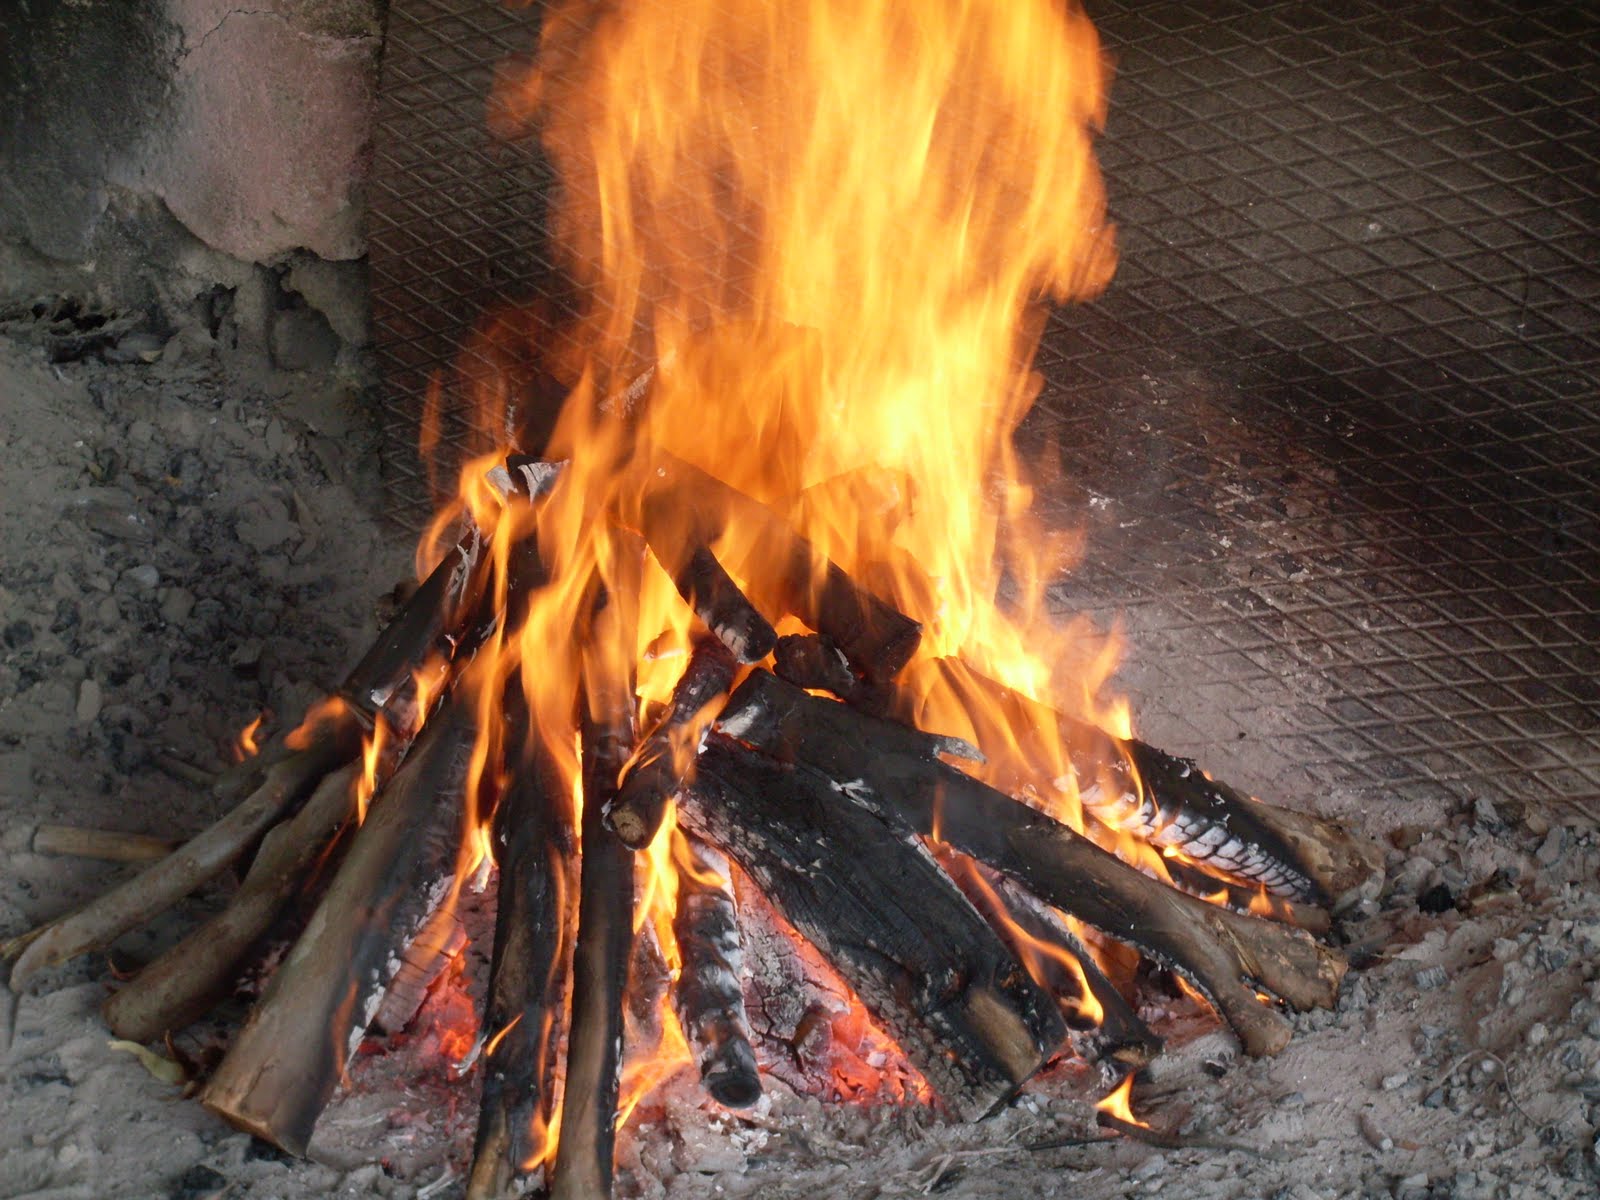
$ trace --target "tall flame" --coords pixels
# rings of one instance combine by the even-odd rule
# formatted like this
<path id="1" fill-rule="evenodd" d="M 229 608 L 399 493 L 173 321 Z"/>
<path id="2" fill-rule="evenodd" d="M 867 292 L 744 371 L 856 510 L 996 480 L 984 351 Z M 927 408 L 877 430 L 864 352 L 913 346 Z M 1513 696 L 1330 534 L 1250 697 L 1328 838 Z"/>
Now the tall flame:
<path id="1" fill-rule="evenodd" d="M 1103 118 L 1106 71 L 1092 26 L 1076 7 L 1053 0 L 562 0 L 546 16 L 536 67 L 500 81 L 496 120 L 536 122 L 562 180 L 553 233 L 585 301 L 577 321 L 547 353 L 571 388 L 546 454 L 570 461 L 561 482 L 531 517 L 512 519 L 483 475 L 505 448 L 466 465 L 459 494 L 419 550 L 420 567 L 438 561 L 446 527 L 463 511 L 492 536 L 490 552 L 503 567 L 519 537 L 535 536 L 547 578 L 517 628 L 496 631 L 470 671 L 485 729 L 519 665 L 533 734 L 577 791 L 574 703 L 623 694 L 644 714 L 667 698 L 695 631 L 695 618 L 634 532 L 652 521 L 651 544 L 708 542 L 735 581 L 755 587 L 774 569 L 773 549 L 702 495 L 661 497 L 660 479 L 675 455 L 766 504 L 858 581 L 924 624 L 923 644 L 905 678 L 923 727 L 963 735 L 994 724 L 1003 736 L 978 740 L 1057 788 L 1050 805 L 1074 813 L 1078 789 L 1059 746 L 1043 756 L 930 665 L 953 654 L 1012 688 L 1096 716 L 1099 686 L 1115 664 L 1114 643 L 1047 618 L 1044 589 L 1076 552 L 1075 541 L 1030 516 L 1032 489 L 1011 439 L 1040 386 L 1029 365 L 1041 326 L 1039 301 L 1089 297 L 1107 283 L 1115 262 L 1091 141 Z M 640 862 L 642 910 L 668 957 L 676 866 L 671 827 Z M 515 425 L 511 388 L 480 378 L 484 430 Z M 531 322 L 503 317 L 482 334 L 487 344 L 527 337 Z M 598 597 L 625 610 L 595 645 Z M 474 793 L 496 750 L 486 739 L 474 767 Z M 662 1045 L 681 1054 L 683 1037 L 667 1013 Z"/>

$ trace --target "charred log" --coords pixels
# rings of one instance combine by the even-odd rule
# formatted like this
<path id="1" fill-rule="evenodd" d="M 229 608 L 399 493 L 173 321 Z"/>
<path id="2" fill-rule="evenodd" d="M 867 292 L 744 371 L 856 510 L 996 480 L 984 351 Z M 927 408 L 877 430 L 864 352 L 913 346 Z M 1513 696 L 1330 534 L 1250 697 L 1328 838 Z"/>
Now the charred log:
<path id="1" fill-rule="evenodd" d="M 572 953 L 562 918 L 575 886 L 577 862 L 568 788 L 545 754 L 530 748 L 496 811 L 495 828 L 500 874 L 489 992 L 483 1023 L 493 1039 L 484 1053 L 483 1091 L 472 1167 L 467 1190 L 468 1200 L 488 1200 L 520 1194 L 513 1184 L 520 1170 L 541 1151 L 537 1140 L 551 1122 L 556 1055 L 565 1023 L 563 1010 Z"/>
<path id="2" fill-rule="evenodd" d="M 872 680 L 889 680 L 909 661 L 920 640 L 921 625 L 864 589 L 764 505 L 683 460 L 667 458 L 662 485 L 643 501 L 642 531 L 669 570 L 676 572 L 696 547 L 715 547 L 726 556 L 727 548 L 718 545 L 726 523 L 740 532 L 742 576 L 750 580 L 751 600 L 765 613 L 794 613 L 811 628 L 830 637 L 863 675 Z"/>
<path id="3" fill-rule="evenodd" d="M 773 627 L 750 602 L 711 551 L 704 546 L 696 546 L 690 551 L 682 566 L 674 572 L 674 582 L 680 593 L 701 620 L 740 663 L 758 662 L 770 652 L 777 638 Z"/>
<path id="4" fill-rule="evenodd" d="M 272 979 L 201 1096 L 205 1105 L 237 1126 L 294 1154 L 303 1155 L 314 1125 L 382 999 L 404 948 L 432 915 L 453 880 L 463 836 L 463 796 L 475 733 L 470 705 L 451 696 L 425 728 L 395 777 L 374 804 L 306 929 Z"/>
<path id="5" fill-rule="evenodd" d="M 1213 1002 L 1252 1055 L 1276 1053 L 1288 1043 L 1289 1023 L 1256 993 L 1253 982 L 1297 1009 L 1331 1005 L 1346 967 L 1341 958 L 1298 931 L 1243 916 L 1186 895 L 1133 869 L 1068 827 L 940 761 L 939 742 L 918 731 L 803 692 L 764 672 L 755 672 L 729 701 L 716 727 L 786 762 L 808 764 L 867 805 L 1012 877 L 1042 899 L 1178 971 Z"/>
<path id="6" fill-rule="evenodd" d="M 583 795 L 578 920 L 572 967 L 571 1013 L 567 1043 L 566 1074 L 557 1153 L 550 1172 L 550 1195 L 557 1200 L 589 1200 L 610 1195 L 614 1164 L 614 1143 L 623 1036 L 623 1009 L 632 947 L 633 853 L 606 825 L 603 813 L 614 798 L 620 772 L 634 749 L 632 681 L 607 682 L 596 655 L 585 653 L 585 696 L 580 727 Z M 608 604 L 602 596 L 589 645 L 630 635 L 617 603 Z"/>
<path id="7" fill-rule="evenodd" d="M 1087 1061 L 1111 1060 L 1135 1068 L 1148 1064 L 1161 1050 L 1162 1043 L 1137 1014 L 1099 966 L 1091 952 L 1056 913 L 1012 881 L 945 847 L 936 852 L 941 864 L 1046 991 L 1065 1004 L 1064 1016 L 1076 1047 Z"/>
<path id="8" fill-rule="evenodd" d="M 631 849 L 642 849 L 653 840 L 662 823 L 668 801 L 680 787 L 693 759 L 693 740 L 698 734 L 696 720 L 708 705 L 728 692 L 738 668 L 733 655 L 718 638 L 703 637 L 696 639 L 683 674 L 675 686 L 668 709 L 643 742 L 605 814 L 608 825 Z"/>
<path id="9" fill-rule="evenodd" d="M 690 862 L 678 864 L 678 893 L 673 925 L 683 965 L 675 990 L 680 1019 L 695 1055 L 703 1085 L 712 1098 L 729 1108 L 743 1108 L 757 1103 L 762 1089 L 745 1010 L 742 979 L 743 949 L 727 860 L 717 851 L 690 838 L 687 842 Z"/>
<path id="10" fill-rule="evenodd" d="M 683 825 L 736 860 L 782 913 L 832 962 L 952 1111 L 969 1120 L 990 1112 L 1038 1069 L 1066 1035 L 1060 1013 L 922 846 L 898 823 L 857 803 L 853 788 L 800 765 L 778 763 L 715 733 L 701 753 L 694 785 L 679 799 Z"/>
<path id="11" fill-rule="evenodd" d="M 1032 730 L 1034 738 L 1060 737 L 1080 784 L 1082 802 L 1092 815 L 1157 845 L 1176 848 L 1210 872 L 1296 900 L 1339 911 L 1382 880 L 1382 856 L 1374 846 L 1330 822 L 1266 804 L 1209 777 L 1194 764 L 1134 739 L 1118 739 L 1090 724 L 1059 713 L 980 674 L 953 659 L 941 659 L 936 667 L 973 714 L 1003 711 L 1012 730 Z M 1041 739 L 1037 761 L 1049 761 Z"/>

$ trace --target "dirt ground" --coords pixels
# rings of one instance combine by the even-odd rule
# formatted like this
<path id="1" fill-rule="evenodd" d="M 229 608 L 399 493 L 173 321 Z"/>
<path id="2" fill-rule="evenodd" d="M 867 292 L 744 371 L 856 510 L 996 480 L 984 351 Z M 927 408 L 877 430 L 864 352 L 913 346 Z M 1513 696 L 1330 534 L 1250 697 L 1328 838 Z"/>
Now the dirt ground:
<path id="1" fill-rule="evenodd" d="M 1188 1145 L 1170 1150 L 1095 1134 L 1089 1102 L 1104 1082 L 1069 1063 L 1049 1072 L 1004 1112 L 973 1126 L 952 1125 L 924 1109 L 861 1108 L 798 1092 L 775 1075 L 758 1110 L 732 1115 L 703 1104 L 681 1077 L 642 1104 L 620 1139 L 618 1193 L 637 1196 L 884 1197 L 1270 1197 L 1281 1200 L 1366 1196 L 1476 1200 L 1593 1196 L 1600 1187 L 1600 846 L 1595 830 L 1503 797 L 1460 811 L 1339 813 L 1389 848 L 1387 889 L 1341 930 L 1355 963 L 1336 1011 L 1295 1016 L 1296 1038 L 1280 1058 L 1254 1062 L 1189 1002 L 1152 986 L 1145 1012 L 1170 1045 L 1135 1090 L 1141 1115 Z M 10 937 L 96 893 L 128 868 L 33 852 L 34 829 L 51 822 L 182 837 L 216 816 L 203 790 L 174 775 L 174 759 L 215 771 L 239 729 L 266 709 L 280 728 L 336 680 L 373 632 L 386 594 L 410 572 L 407 538 L 384 525 L 370 438 L 347 387 L 331 377 L 252 374 L 227 365 L 200 326 L 163 343 L 107 344 L 72 362 L 50 362 L 70 324 L 15 314 L 0 339 L 0 938 Z M 452 1080 L 429 1037 L 446 1001 L 437 999 L 403 1046 L 371 1045 L 353 1070 L 353 1087 L 323 1117 L 309 1162 L 290 1159 L 229 1128 L 109 1042 L 97 1009 L 121 968 L 144 960 L 226 897 L 221 884 L 115 948 L 56 968 L 22 995 L 0 994 L 0 1197 L 457 1197 L 475 1109 L 476 1075 Z M 183 1035 L 189 1054 L 219 1044 L 240 1008 Z"/>

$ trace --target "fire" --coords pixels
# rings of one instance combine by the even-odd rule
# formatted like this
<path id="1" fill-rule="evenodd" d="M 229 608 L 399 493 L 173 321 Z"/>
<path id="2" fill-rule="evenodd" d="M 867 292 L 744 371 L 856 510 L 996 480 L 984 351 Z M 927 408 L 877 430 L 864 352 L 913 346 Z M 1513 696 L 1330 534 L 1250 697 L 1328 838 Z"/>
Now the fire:
<path id="1" fill-rule="evenodd" d="M 233 754 L 236 762 L 242 762 L 257 755 L 260 749 L 256 736 L 266 717 L 266 713 L 261 713 L 240 730 L 234 739 Z"/>
<path id="2" fill-rule="evenodd" d="M 1146 1122 L 1134 1115 L 1131 1106 L 1131 1100 L 1134 1078 L 1131 1073 L 1123 1077 L 1122 1081 L 1115 1089 L 1096 1104 L 1096 1111 L 1124 1124 L 1146 1128 L 1150 1127 Z"/>
<path id="3" fill-rule="evenodd" d="M 419 547 L 419 568 L 432 568 L 467 519 L 487 538 L 502 612 L 517 545 L 534 540 L 544 574 L 517 618 L 494 629 L 465 674 L 482 730 L 469 783 L 474 830 L 490 827 L 495 763 L 507 762 L 503 708 L 515 680 L 529 731 L 580 801 L 574 712 L 613 713 L 620 698 L 643 728 L 671 693 L 698 625 L 671 574 L 689 551 L 707 548 L 770 620 L 785 617 L 774 581 L 793 565 L 769 537 L 684 486 L 685 462 L 764 504 L 846 572 L 924 626 L 921 647 L 902 679 L 919 726 L 980 741 L 995 779 L 1019 773 L 1067 782 L 1034 800 L 1077 822 L 1079 790 L 1062 746 L 1044 745 L 937 668 L 953 655 L 1011 688 L 1087 717 L 1112 718 L 1098 695 L 1118 656 L 1117 638 L 1049 615 L 1045 588 L 1077 554 L 1077 537 L 1051 529 L 1029 512 L 1033 489 L 1011 439 L 1041 385 L 1028 365 L 1041 327 L 1039 301 L 1090 297 L 1108 282 L 1115 259 L 1091 142 L 1103 119 L 1106 72 L 1094 30 L 1079 9 L 1050 0 L 652 0 L 601 8 L 569 0 L 546 15 L 536 69 L 502 81 L 496 119 L 535 121 L 564 182 L 553 230 L 586 299 L 582 315 L 550 354 L 571 387 L 545 455 L 568 463 L 558 484 L 537 506 L 513 506 L 486 481 L 517 421 L 508 382 L 478 374 L 485 453 L 462 468 L 458 490 Z M 650 932 L 676 971 L 671 919 L 681 856 L 670 820 L 638 864 L 636 932 Z M 658 1017 L 659 1045 L 631 1049 L 622 1113 L 690 1056 L 669 1004 Z M 515 353 L 531 322 L 502 318 L 482 335 L 491 349 Z M 883 1036 L 860 1010 L 843 1022 L 863 1045 Z M 697 729 L 673 753 L 692 754 Z"/>

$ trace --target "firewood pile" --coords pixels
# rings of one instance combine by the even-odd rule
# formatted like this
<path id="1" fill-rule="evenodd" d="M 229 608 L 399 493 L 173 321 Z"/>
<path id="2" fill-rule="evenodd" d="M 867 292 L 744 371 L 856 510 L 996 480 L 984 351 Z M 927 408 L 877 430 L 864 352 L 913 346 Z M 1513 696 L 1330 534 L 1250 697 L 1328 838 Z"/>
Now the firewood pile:
<path id="1" fill-rule="evenodd" d="M 1125 944 L 1181 977 L 1214 1007 L 1253 1056 L 1279 1053 L 1291 1030 L 1281 1010 L 1332 1006 L 1346 965 L 1314 935 L 1382 876 L 1376 850 L 1333 825 L 1248 798 L 1185 761 L 1054 711 L 951 658 L 917 658 L 919 624 L 861 587 L 764 506 L 683 461 L 661 456 L 630 511 L 597 514 L 619 555 L 606 577 L 584 580 L 568 730 L 556 740 L 533 731 L 523 678 L 545 668 L 536 650 L 504 655 L 553 577 L 538 535 L 541 508 L 561 503 L 571 470 L 515 455 L 491 473 L 503 510 L 493 529 L 472 522 L 340 687 L 295 730 L 217 785 L 232 808 L 212 826 L 88 905 L 11 942 L 13 988 L 146 922 L 234 865 L 244 879 L 225 909 L 114 992 L 104 1014 L 118 1037 L 149 1042 L 205 1016 L 234 983 L 293 899 L 314 886 L 321 898 L 199 1096 L 229 1122 L 299 1155 L 357 1047 L 385 1011 L 414 1012 L 426 967 L 458 933 L 451 904 L 468 875 L 498 866 L 498 903 L 480 1063 L 481 1111 L 469 1196 L 511 1195 L 540 1172 L 552 1196 L 609 1193 L 626 1006 L 636 937 L 635 858 L 661 836 L 677 846 L 674 1005 L 709 1096 L 732 1108 L 754 1103 L 763 1085 L 744 1011 L 735 867 L 834 968 L 954 1117 L 976 1120 L 1008 1100 L 1045 1064 L 1073 1052 L 1124 1075 L 1158 1054 L 1159 1042 L 1084 943 L 1084 931 Z M 669 701 L 638 717 L 620 648 L 637 642 L 641 573 L 664 569 L 698 625 Z M 1084 787 L 1081 829 L 1018 797 L 1039 797 L 1044 780 L 981 773 L 987 739 L 1059 739 Z M 969 701 L 973 723 L 958 735 L 915 723 L 921 674 Z M 764 575 L 724 555 L 718 520 L 755 528 Z M 1170 871 L 1160 879 L 1104 848 L 1131 834 L 1159 850 Z M 579 788 L 550 746 L 575 739 Z M 686 509 L 718 519 L 664 519 Z M 1027 947 L 1052 946 L 1043 967 Z"/>

